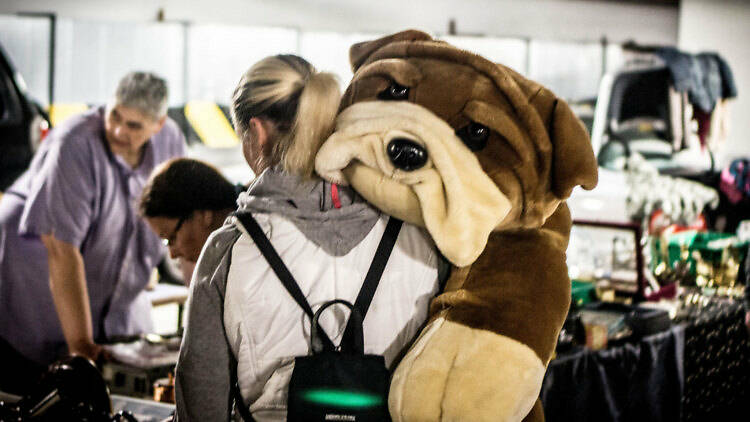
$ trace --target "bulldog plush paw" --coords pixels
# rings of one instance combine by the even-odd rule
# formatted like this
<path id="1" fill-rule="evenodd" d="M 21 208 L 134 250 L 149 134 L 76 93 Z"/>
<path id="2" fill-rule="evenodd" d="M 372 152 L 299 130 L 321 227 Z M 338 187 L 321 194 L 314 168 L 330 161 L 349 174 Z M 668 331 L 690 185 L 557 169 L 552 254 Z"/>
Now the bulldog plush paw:
<path id="1" fill-rule="evenodd" d="M 527 415 L 536 401 L 545 371 L 545 365 L 529 347 L 517 341 L 485 330 L 475 329 L 438 317 L 429 324 L 404 360 L 400 363 L 392 378 L 389 406 L 394 421 L 473 421 L 482 422 L 520 421 Z"/>

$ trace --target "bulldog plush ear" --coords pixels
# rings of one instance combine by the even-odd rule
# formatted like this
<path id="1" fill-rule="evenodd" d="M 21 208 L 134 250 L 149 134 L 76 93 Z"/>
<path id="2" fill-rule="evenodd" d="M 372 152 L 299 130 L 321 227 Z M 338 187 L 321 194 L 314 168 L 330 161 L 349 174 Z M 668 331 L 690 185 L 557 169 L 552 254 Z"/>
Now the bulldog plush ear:
<path id="1" fill-rule="evenodd" d="M 591 190 L 596 186 L 598 179 L 598 167 L 588 133 L 582 123 L 563 100 L 559 98 L 555 100 L 549 132 L 553 148 L 552 175 L 552 191 L 559 199 L 565 199 L 569 197 L 574 187 L 580 185 L 587 190 Z"/>
<path id="2" fill-rule="evenodd" d="M 410 41 L 433 40 L 429 34 L 416 30 L 407 30 L 375 40 L 357 43 L 350 48 L 349 54 L 352 72 L 356 73 L 357 69 L 365 62 L 370 55 L 383 46 L 391 43 L 403 41 Z"/>

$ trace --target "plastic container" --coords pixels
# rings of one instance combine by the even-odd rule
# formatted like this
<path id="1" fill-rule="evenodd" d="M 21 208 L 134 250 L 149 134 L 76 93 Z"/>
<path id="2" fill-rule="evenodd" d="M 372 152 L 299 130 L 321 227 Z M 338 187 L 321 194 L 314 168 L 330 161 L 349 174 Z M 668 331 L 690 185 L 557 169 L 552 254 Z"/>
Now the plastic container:
<path id="1" fill-rule="evenodd" d="M 589 303 L 590 303 L 596 299 L 595 288 L 595 283 L 586 281 L 577 280 L 573 279 L 571 289 L 572 301 L 575 307 L 581 307 Z"/>
<path id="2" fill-rule="evenodd" d="M 671 327 L 671 322 L 669 314 L 666 310 L 640 307 L 635 306 L 625 317 L 625 322 L 630 328 L 635 336 L 641 337 L 667 330 Z"/>

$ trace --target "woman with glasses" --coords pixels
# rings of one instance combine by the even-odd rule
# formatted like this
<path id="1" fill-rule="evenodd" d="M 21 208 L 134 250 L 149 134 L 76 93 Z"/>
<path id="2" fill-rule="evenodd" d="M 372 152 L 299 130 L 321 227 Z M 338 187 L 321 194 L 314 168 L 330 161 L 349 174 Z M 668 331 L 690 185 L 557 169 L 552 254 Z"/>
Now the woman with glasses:
<path id="1" fill-rule="evenodd" d="M 155 169 L 144 188 L 139 203 L 139 212 L 168 249 L 172 259 L 181 259 L 181 267 L 185 284 L 189 284 L 193 268 L 210 233 L 220 227 L 226 218 L 236 207 L 236 199 L 242 187 L 233 185 L 212 166 L 197 160 L 185 158 L 178 158 L 166 162 Z"/>

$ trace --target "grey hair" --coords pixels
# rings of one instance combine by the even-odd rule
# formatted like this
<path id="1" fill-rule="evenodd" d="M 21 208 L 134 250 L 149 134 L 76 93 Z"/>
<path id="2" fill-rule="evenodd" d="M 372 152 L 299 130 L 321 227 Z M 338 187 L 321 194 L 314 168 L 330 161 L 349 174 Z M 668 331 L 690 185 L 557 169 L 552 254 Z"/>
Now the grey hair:
<path id="1" fill-rule="evenodd" d="M 307 178 L 312 178 L 314 166 L 314 157 L 324 140 L 332 133 L 340 100 L 340 87 L 334 74 L 323 72 L 319 72 L 308 62 L 299 56 L 286 54 L 267 57 L 254 65 L 243 75 L 233 94 L 231 112 L 232 121 L 240 138 L 244 139 L 247 135 L 248 123 L 252 117 L 263 117 L 273 121 L 279 134 L 273 141 L 268 164 L 273 165 L 281 163 L 285 171 Z"/>
<path id="2" fill-rule="evenodd" d="M 137 109 L 154 120 L 158 120 L 167 114 L 167 105 L 168 93 L 167 84 L 165 80 L 152 73 L 135 71 L 127 74 L 119 81 L 116 91 L 114 101 L 114 105 L 120 105 Z"/>

